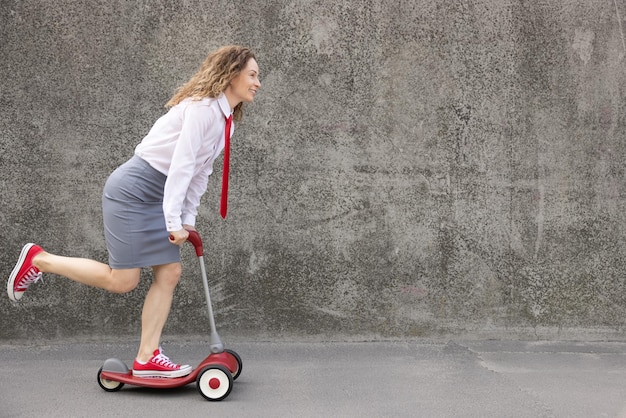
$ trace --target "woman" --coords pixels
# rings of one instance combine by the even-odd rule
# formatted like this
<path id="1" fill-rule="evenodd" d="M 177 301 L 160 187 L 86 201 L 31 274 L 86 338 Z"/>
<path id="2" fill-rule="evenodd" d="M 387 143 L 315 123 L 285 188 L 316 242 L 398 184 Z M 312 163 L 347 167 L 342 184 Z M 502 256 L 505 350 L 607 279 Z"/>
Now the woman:
<path id="1" fill-rule="evenodd" d="M 148 134 L 136 148 L 133 157 L 113 172 L 105 184 L 103 195 L 103 212 L 105 235 L 109 257 L 109 265 L 88 259 L 73 258 L 50 254 L 35 244 L 28 244 L 23 247 L 18 261 L 8 280 L 7 291 L 12 300 L 19 301 L 30 285 L 37 282 L 43 273 L 53 273 L 87 285 L 101 288 L 116 293 L 131 292 L 139 283 L 141 267 L 152 267 L 154 278 L 143 305 L 141 341 L 133 367 L 133 375 L 148 377 L 180 377 L 191 373 L 191 366 L 175 364 L 163 354 L 159 345 L 162 330 L 169 314 L 174 290 L 181 276 L 180 247 L 194 228 L 200 198 L 206 190 L 208 177 L 212 172 L 213 162 L 225 147 L 225 136 L 231 134 L 230 123 L 242 119 L 242 103 L 252 102 L 260 86 L 258 66 L 254 55 L 250 49 L 238 46 L 225 46 L 208 55 L 200 69 L 168 102 L 169 111 L 158 119 Z"/>

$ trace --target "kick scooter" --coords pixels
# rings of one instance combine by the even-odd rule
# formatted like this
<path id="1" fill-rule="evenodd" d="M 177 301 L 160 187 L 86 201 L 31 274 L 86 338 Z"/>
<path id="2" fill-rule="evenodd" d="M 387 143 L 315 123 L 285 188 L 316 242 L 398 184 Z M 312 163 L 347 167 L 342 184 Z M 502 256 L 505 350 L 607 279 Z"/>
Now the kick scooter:
<path id="1" fill-rule="evenodd" d="M 211 303 L 207 277 L 203 256 L 203 247 L 201 238 L 196 231 L 189 231 L 188 241 L 194 246 L 196 254 L 199 260 L 209 315 L 210 331 L 209 345 L 210 353 L 188 376 L 175 378 L 141 377 L 133 376 L 132 372 L 123 361 L 116 358 L 107 359 L 98 372 L 97 377 L 98 383 L 102 389 L 108 392 L 114 392 L 119 390 L 126 384 L 154 388 L 171 388 L 183 386 L 195 381 L 200 394 L 208 401 L 219 401 L 225 399 L 231 392 L 234 380 L 238 378 L 242 369 L 242 361 L 239 355 L 232 350 L 225 349 L 216 330 L 215 322 Z"/>

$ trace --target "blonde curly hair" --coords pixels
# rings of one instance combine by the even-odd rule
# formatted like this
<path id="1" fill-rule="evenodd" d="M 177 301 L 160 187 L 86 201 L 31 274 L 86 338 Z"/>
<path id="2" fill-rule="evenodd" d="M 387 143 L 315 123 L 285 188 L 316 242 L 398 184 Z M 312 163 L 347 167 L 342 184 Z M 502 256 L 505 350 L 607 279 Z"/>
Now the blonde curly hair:
<path id="1" fill-rule="evenodd" d="M 187 98 L 198 100 L 208 97 L 213 98 L 219 97 L 226 89 L 232 80 L 240 74 L 251 58 L 256 59 L 254 53 L 248 48 L 236 45 L 231 45 L 222 47 L 208 55 L 198 71 L 193 75 L 189 81 L 177 89 L 176 93 L 166 104 L 167 108 L 175 106 L 183 100 Z M 242 103 L 238 103 L 233 112 L 233 118 L 236 122 L 243 117 Z"/>

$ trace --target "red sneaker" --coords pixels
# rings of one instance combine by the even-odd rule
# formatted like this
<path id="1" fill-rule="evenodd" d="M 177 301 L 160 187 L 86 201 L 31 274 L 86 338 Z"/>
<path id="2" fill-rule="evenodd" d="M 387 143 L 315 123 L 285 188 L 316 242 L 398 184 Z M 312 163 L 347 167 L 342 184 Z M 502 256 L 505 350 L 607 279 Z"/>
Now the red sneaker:
<path id="1" fill-rule="evenodd" d="M 173 378 L 186 376 L 191 373 L 192 369 L 191 365 L 181 365 L 175 364 L 166 356 L 162 353 L 162 349 L 160 347 L 154 351 L 152 358 L 146 363 L 142 364 L 135 359 L 132 372 L 134 376 L 143 377 L 162 377 Z"/>
<path id="2" fill-rule="evenodd" d="M 14 268 L 8 280 L 7 287 L 7 291 L 10 299 L 14 301 L 19 301 L 30 285 L 37 282 L 41 279 L 42 274 L 32 263 L 33 257 L 43 251 L 43 249 L 35 244 L 29 243 L 24 246 L 20 254 L 18 262 Z"/>

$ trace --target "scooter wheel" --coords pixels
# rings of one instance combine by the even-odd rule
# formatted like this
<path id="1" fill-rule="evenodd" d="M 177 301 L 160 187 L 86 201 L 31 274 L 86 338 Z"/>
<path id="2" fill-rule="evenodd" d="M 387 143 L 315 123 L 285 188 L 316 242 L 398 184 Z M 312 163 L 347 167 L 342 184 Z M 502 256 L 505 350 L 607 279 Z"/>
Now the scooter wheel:
<path id="1" fill-rule="evenodd" d="M 97 374 L 97 381 L 100 387 L 104 390 L 108 392 L 115 392 L 121 389 L 124 385 L 124 383 L 112 380 L 105 379 L 101 377 L 101 374 L 103 369 L 101 368 L 100 368 Z"/>
<path id="2" fill-rule="evenodd" d="M 199 392 L 207 401 L 220 401 L 226 398 L 232 389 L 233 383 L 233 379 L 229 370 L 221 365 L 216 364 L 207 366 L 199 373 L 196 381 Z"/>
<path id="3" fill-rule="evenodd" d="M 238 367 L 237 369 L 232 375 L 233 380 L 235 380 L 240 376 L 242 369 L 242 361 L 240 356 L 234 351 L 229 349 L 225 349 L 224 351 L 233 356 L 236 360 Z"/>

